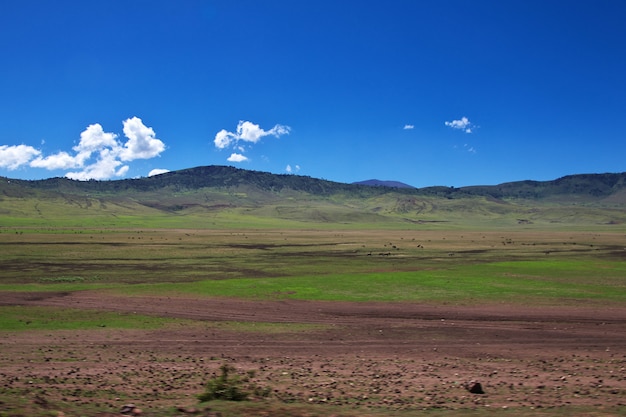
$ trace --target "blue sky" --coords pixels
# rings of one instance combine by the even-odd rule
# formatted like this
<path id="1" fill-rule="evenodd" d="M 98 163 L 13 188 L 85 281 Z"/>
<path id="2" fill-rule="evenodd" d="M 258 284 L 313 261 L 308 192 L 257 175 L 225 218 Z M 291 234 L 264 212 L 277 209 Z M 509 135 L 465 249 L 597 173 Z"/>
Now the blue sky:
<path id="1" fill-rule="evenodd" d="M 0 0 L 0 176 L 34 179 L 62 176 L 78 179 L 114 179 L 147 176 L 151 173 L 207 165 L 230 165 L 246 169 L 303 175 L 343 182 L 375 179 L 400 181 L 419 187 L 434 185 L 457 186 L 498 183 L 528 179 L 548 180 L 575 173 L 626 172 L 626 2 L 619 0 L 385 0 L 255 1 L 239 0 L 93 0 Z"/>

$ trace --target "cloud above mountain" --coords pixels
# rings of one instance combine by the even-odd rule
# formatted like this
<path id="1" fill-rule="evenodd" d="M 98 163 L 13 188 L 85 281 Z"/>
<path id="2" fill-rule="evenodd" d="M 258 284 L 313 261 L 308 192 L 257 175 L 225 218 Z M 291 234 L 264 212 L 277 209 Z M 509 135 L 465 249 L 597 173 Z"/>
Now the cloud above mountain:
<path id="1" fill-rule="evenodd" d="M 154 168 L 156 169 L 153 169 L 149 172 L 148 177 L 149 177 L 166 173 L 170 172 L 170 170 L 166 169 Z"/>
<path id="2" fill-rule="evenodd" d="M 165 143 L 157 138 L 153 129 L 144 125 L 141 119 L 136 116 L 123 121 L 123 133 L 127 140 L 123 142 L 118 140 L 119 134 L 104 131 L 103 127 L 98 123 L 91 124 L 81 133 L 79 143 L 72 148 L 73 152 L 61 151 L 45 156 L 42 151 L 31 146 L 27 145 L 0 146 L 0 167 L 12 170 L 25 166 L 50 170 L 71 170 L 64 175 L 68 178 L 79 180 L 101 180 L 124 176 L 130 168 L 127 163 L 139 159 L 150 159 L 160 155 L 165 149 Z"/>
<path id="3" fill-rule="evenodd" d="M 263 137 L 270 136 L 279 137 L 290 133 L 291 128 L 288 126 L 277 124 L 269 130 L 263 130 L 260 126 L 249 121 L 239 121 L 237 126 L 235 132 L 231 132 L 224 129 L 220 130 L 215 136 L 213 141 L 216 148 L 221 149 L 233 148 L 237 150 L 237 153 L 233 153 L 226 159 L 231 162 L 242 162 L 250 160 L 243 153 L 252 145 L 258 143 Z"/>
<path id="4" fill-rule="evenodd" d="M 20 145 L 15 145 L 11 146 L 5 145 L 0 145 L 0 168 L 12 170 L 18 169 L 20 167 L 27 164 L 35 157 L 39 156 L 42 153 L 34 147 L 22 144 Z"/>
<path id="5" fill-rule="evenodd" d="M 285 169 L 286 172 L 290 174 L 299 172 L 300 170 L 300 166 L 298 165 L 293 166 L 293 167 L 289 164 L 288 164 Z"/>
<path id="6" fill-rule="evenodd" d="M 227 161 L 232 162 L 243 162 L 248 160 L 249 159 L 245 156 L 241 154 L 236 153 L 232 153 L 227 159 Z"/>

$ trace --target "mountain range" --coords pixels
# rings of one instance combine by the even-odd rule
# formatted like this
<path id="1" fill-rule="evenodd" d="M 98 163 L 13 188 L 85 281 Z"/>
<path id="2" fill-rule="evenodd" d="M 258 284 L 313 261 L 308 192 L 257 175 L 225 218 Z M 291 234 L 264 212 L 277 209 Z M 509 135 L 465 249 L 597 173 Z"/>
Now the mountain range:
<path id="1" fill-rule="evenodd" d="M 106 181 L 78 181 L 62 178 L 39 180 L 23 180 L 0 177 L 0 224 L 29 224 L 56 223 L 87 216 L 105 223 L 115 223 L 115 218 L 163 218 L 168 216 L 185 217 L 190 219 L 211 217 L 217 221 L 237 218 L 247 224 L 270 224 L 281 221 L 301 223 L 374 225 L 381 223 L 397 225 L 436 222 L 457 223 L 496 222 L 504 224 L 528 224 L 538 222 L 548 224 L 626 224 L 626 173 L 583 174 L 567 176 L 549 181 L 522 181 L 499 184 L 458 187 L 437 186 L 414 188 L 400 182 L 371 180 L 349 184 L 290 174 L 275 174 L 223 166 L 201 166 L 143 178 Z"/>

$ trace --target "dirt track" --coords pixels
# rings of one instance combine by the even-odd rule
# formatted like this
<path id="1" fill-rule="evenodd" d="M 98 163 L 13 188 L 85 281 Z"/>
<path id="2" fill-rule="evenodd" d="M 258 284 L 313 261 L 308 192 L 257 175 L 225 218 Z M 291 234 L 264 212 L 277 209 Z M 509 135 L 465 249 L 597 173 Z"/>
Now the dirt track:
<path id="1" fill-rule="evenodd" d="M 255 383 L 272 388 L 276 396 L 286 401 L 339 404 L 357 407 L 388 407 L 392 409 L 435 407 L 449 408 L 480 407 L 547 407 L 571 404 L 601 407 L 626 404 L 626 308 L 561 307 L 529 308 L 507 305 L 472 307 L 438 305 L 312 302 L 285 300 L 258 302 L 237 300 L 151 297 L 127 298 L 92 292 L 65 293 L 0 293 L 0 305 L 29 305 L 86 308 L 193 319 L 205 324 L 184 324 L 153 331 L 129 331 L 108 329 L 74 332 L 22 332 L 0 341 L 0 375 L 9 389 L 24 389 L 25 396 L 45 395 L 49 400 L 103 405 L 116 409 L 121 402 L 135 402 L 147 410 L 174 405 L 192 406 L 205 381 L 223 363 L 233 364 L 240 372 L 255 371 Z M 321 325 L 313 331 L 275 332 L 234 331 L 231 327 L 214 323 L 227 321 L 248 322 L 307 323 Z M 470 394 L 463 386 L 471 381 L 481 382 L 485 395 Z"/>

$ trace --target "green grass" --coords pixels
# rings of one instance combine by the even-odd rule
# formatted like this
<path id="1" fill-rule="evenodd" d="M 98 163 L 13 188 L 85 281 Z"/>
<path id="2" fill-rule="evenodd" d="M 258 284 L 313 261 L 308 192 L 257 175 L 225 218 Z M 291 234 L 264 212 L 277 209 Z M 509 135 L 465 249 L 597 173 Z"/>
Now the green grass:
<path id="1" fill-rule="evenodd" d="M 58 285 L 58 289 L 100 288 L 108 284 L 123 284 L 171 282 L 187 283 L 194 281 L 255 278 L 298 277 L 334 274 L 363 274 L 377 272 L 398 272 L 446 269 L 476 264 L 509 261 L 532 261 L 552 259 L 561 262 L 605 259 L 618 261 L 623 258 L 623 237 L 620 233 L 554 232 L 521 231 L 505 232 L 405 230 L 285 230 L 281 229 L 215 230 L 110 229 L 44 228 L 18 229 L 0 228 L 0 285 L 17 284 L 23 285 L 38 284 Z M 90 284 L 86 288 L 70 284 Z"/>
<path id="2" fill-rule="evenodd" d="M 55 291 L 108 290 L 130 294 L 151 293 L 190 293 L 202 296 L 241 297 L 253 299 L 278 299 L 282 298 L 355 301 L 502 302 L 561 303 L 587 299 L 592 302 L 623 302 L 626 277 L 623 237 L 620 233 L 590 232 L 551 232 L 528 230 L 505 232 L 494 231 L 366 230 L 304 230 L 258 229 L 205 230 L 38 228 L 22 229 L 0 228 L 0 291 Z"/>
<path id="3" fill-rule="evenodd" d="M 52 307 L 0 306 L 0 331 L 52 330 L 85 330 L 102 328 L 117 329 L 156 329 L 175 322 L 177 320 L 133 314 L 128 314 L 90 310 L 58 308 Z"/>
<path id="4" fill-rule="evenodd" d="M 396 195 L 356 198 L 341 195 L 313 198 L 300 194 L 277 196 L 272 192 L 260 195 L 214 191 L 210 194 L 173 192 L 152 194 L 149 198 L 170 207 L 188 207 L 167 212 L 137 202 L 134 195 L 76 197 L 64 192 L 63 197 L 41 198 L 3 195 L 0 222 L 0 291 L 110 291 L 131 297 L 144 294 L 192 297 L 231 297 L 258 300 L 290 299 L 365 302 L 404 302 L 476 305 L 488 304 L 624 306 L 626 302 L 625 213 L 623 208 L 516 201 L 492 201 L 482 198 L 442 199 Z M 298 323 L 210 322 L 55 307 L 0 306 L 0 331 L 3 336 L 30 331 L 42 332 L 69 331 L 66 335 L 81 335 L 80 331 L 151 330 L 172 326 L 194 330 L 214 329 L 275 334 L 322 330 L 320 326 Z M 389 410 L 348 410 L 309 405 L 252 403 L 235 405 L 216 402 L 211 408 L 227 416 L 261 414 L 282 415 L 389 415 Z M 466 416 L 510 414 L 515 416 L 624 415 L 624 407 L 601 410 L 576 406 L 550 409 L 440 410 L 398 411 L 394 415 Z M 21 415 L 55 415 L 53 408 L 29 412 L 35 406 L 22 392 L 6 393 L 0 402 L 0 417 L 14 409 Z M 157 415 L 178 415 L 174 409 Z M 206 208 L 207 201 L 222 208 Z M 11 403 L 24 398 L 24 404 Z"/>
<path id="5" fill-rule="evenodd" d="M 235 297 L 261 300 L 274 299 L 290 299 L 363 302 L 367 301 L 390 302 L 444 302 L 470 304 L 485 302 L 539 304 L 566 304 L 584 301 L 600 303 L 626 303 L 626 263 L 620 262 L 522 261 L 468 265 L 436 270 L 350 274 L 334 274 L 280 278 L 212 280 L 188 283 L 165 283 L 119 287 L 115 289 L 131 296 L 144 293 L 192 294 L 199 296 Z"/>
<path id="6" fill-rule="evenodd" d="M 403 302 L 478 305 L 483 304 L 621 306 L 626 304 L 626 263 L 623 233 L 603 226 L 587 231 L 543 229 L 536 225 L 509 230 L 502 227 L 512 219 L 505 217 L 495 229 L 474 230 L 439 224 L 411 225 L 405 229 L 377 225 L 359 230 L 354 224 L 339 228 L 325 227 L 287 229 L 278 227 L 280 220 L 267 217 L 261 227 L 242 229 L 241 224 L 254 224 L 252 213 L 239 224 L 237 213 L 222 213 L 216 223 L 232 225 L 233 229 L 206 229 L 207 223 L 198 222 L 200 229 L 158 229 L 154 218 L 144 221 L 155 228 L 98 228 L 95 221 L 85 220 L 86 227 L 49 228 L 45 223 L 14 228 L 0 227 L 0 291 L 52 291 L 69 292 L 85 290 L 116 293 L 132 297 L 147 294 L 192 297 L 229 297 L 262 300 L 288 299 L 365 302 Z M 272 335 L 323 330 L 320 326 L 297 323 L 211 322 L 54 307 L 0 306 L 0 330 L 4 336 L 17 332 L 34 331 L 43 332 L 64 331 L 151 330 L 172 326 L 200 331 L 211 329 Z M 352 410 L 270 403 L 248 403 L 237 406 L 218 403 L 211 407 L 225 416 L 253 414 L 254 407 L 271 411 L 270 415 L 285 416 L 302 411 L 301 415 L 388 415 L 388 410 Z M 543 415 L 547 416 L 574 415 L 584 409 L 572 407 L 538 411 L 527 408 L 507 409 L 506 414 L 518 416 Z M 476 415 L 498 415 L 502 410 L 458 411 L 420 410 L 418 415 L 445 416 Z M 605 413 L 590 409 L 589 415 L 624 415 L 624 407 Z M 50 410 L 41 410 L 40 414 L 24 411 L 23 415 L 50 415 Z M 414 410 L 393 413 L 399 415 L 416 415 Z M 177 224 L 175 215 L 163 227 Z M 177 414 L 173 411 L 157 414 L 169 417 Z M 8 404 L 7 397 L 19 397 L 4 393 L 3 403 Z M 31 403 L 14 408 L 28 410 Z"/>
<path id="7" fill-rule="evenodd" d="M 497 201 L 485 197 L 441 198 L 390 193 L 377 195 L 339 194 L 320 196 L 294 192 L 278 193 L 249 190 L 245 193 L 212 189 L 205 189 L 192 192 L 122 192 L 101 194 L 75 191 L 67 194 L 27 193 L 18 197 L 3 196 L 0 227 L 29 227 L 38 226 L 98 228 L 126 227 L 159 228 L 243 229 L 254 228 L 306 229 L 313 227 L 321 229 L 399 229 L 416 227 L 435 230 L 448 229 L 508 229 L 519 226 L 518 219 L 525 219 L 530 222 L 523 227 L 546 230 L 597 230 L 602 227 L 608 230 L 626 230 L 626 215 L 620 205 L 614 207 L 567 202 L 560 204 L 537 200 L 519 200 Z"/>
<path id="8" fill-rule="evenodd" d="M 219 329 L 240 332 L 255 332 L 267 334 L 294 333 L 321 330 L 324 326 L 311 324 L 295 323 L 249 322 L 226 321 L 212 322 L 197 322 L 193 320 L 157 317 L 138 314 L 121 313 L 53 307 L 0 306 L 0 331 L 8 332 L 21 331 L 89 330 L 98 329 L 118 329 L 151 330 L 174 325 L 179 326 L 189 326 Z"/>

